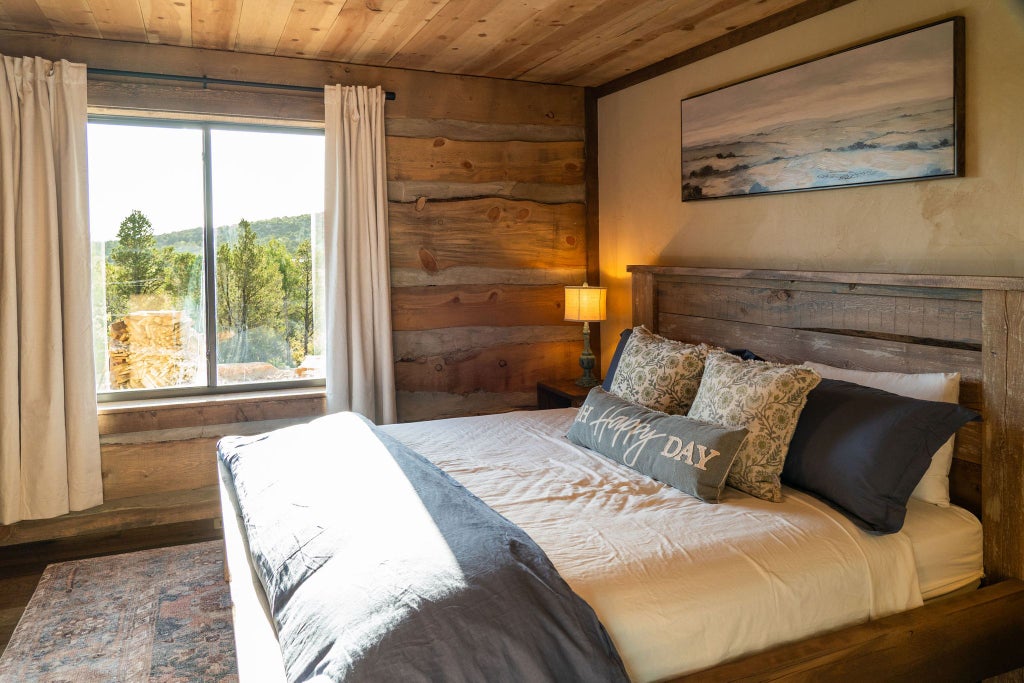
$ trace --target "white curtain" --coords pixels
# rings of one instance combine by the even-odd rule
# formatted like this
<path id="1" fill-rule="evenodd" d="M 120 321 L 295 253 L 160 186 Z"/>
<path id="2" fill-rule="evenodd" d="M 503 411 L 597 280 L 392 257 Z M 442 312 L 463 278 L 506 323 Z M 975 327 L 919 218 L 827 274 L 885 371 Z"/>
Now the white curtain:
<path id="1" fill-rule="evenodd" d="M 0 76 L 0 523 L 8 524 L 24 519 L 48 518 L 102 504 L 102 486 L 91 328 L 90 269 L 86 167 L 86 66 L 37 59 L 2 57 Z"/>
<path id="2" fill-rule="evenodd" d="M 326 345 L 327 400 L 329 412 L 345 410 L 358 411 L 378 424 L 396 422 L 390 293 L 389 240 L 387 213 L 384 111 L 385 94 L 380 87 L 350 86 L 329 86 L 325 88 L 326 187 L 325 191 Z"/>

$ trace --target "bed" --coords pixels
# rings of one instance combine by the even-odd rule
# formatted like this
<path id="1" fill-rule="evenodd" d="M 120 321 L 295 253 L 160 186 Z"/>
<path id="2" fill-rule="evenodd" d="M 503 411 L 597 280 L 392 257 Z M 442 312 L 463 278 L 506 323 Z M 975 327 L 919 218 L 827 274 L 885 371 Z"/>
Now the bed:
<path id="1" fill-rule="evenodd" d="M 670 338 L 747 348 L 773 361 L 796 362 L 810 360 L 875 371 L 959 371 L 964 379 L 960 402 L 984 410 L 984 427 L 967 426 L 958 436 L 951 486 L 955 507 L 911 505 L 903 532 L 885 536 L 863 534 L 828 506 L 801 491 L 787 490 L 784 503 L 767 503 L 728 489 L 722 505 L 708 506 L 565 441 L 575 409 L 387 426 L 385 433 L 414 448 L 535 539 L 573 591 L 595 609 L 633 680 L 660 680 L 682 675 L 724 679 L 858 673 L 863 679 L 878 671 L 911 675 L 940 670 L 946 678 L 975 678 L 1020 666 L 1022 587 L 1011 578 L 1021 576 L 1021 398 L 1013 368 L 1020 363 L 1021 280 L 1009 278 L 958 278 L 633 267 L 634 321 Z M 284 667 L 263 588 L 253 566 L 231 476 L 221 462 L 227 564 L 235 610 L 241 680 L 284 680 Z M 714 582 L 745 588 L 709 603 L 690 598 Z M 879 634 L 900 634 L 898 655 L 879 643 Z M 982 576 L 981 555 L 991 586 L 970 592 Z M 719 539 L 709 543 L 705 530 L 714 528 Z M 685 529 L 665 520 L 687 518 Z M 721 528 L 736 531 L 723 540 Z"/>

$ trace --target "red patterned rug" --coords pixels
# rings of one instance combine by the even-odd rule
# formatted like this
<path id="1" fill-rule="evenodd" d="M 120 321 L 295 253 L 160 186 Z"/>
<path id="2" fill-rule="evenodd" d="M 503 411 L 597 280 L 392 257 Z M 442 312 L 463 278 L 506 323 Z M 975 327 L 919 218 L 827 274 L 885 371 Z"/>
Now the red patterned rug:
<path id="1" fill-rule="evenodd" d="M 80 682 L 237 682 L 235 653 L 229 591 L 223 573 L 223 542 L 211 542 L 54 564 L 47 567 L 0 661 L 0 681 Z"/>

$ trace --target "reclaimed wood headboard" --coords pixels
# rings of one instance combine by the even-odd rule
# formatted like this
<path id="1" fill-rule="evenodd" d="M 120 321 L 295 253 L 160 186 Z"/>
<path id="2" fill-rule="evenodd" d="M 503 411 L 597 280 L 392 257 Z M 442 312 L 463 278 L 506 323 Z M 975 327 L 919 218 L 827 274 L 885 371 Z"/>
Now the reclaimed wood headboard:
<path id="1" fill-rule="evenodd" d="M 982 413 L 983 421 L 959 430 L 950 478 L 952 501 L 979 515 L 984 526 L 984 560 L 988 580 L 1024 576 L 1024 278 L 750 270 L 651 266 L 632 266 L 633 320 L 666 337 L 690 342 L 705 341 L 729 348 L 746 348 L 771 361 L 796 363 L 808 360 L 859 370 L 909 372 L 961 372 L 960 403 Z"/>

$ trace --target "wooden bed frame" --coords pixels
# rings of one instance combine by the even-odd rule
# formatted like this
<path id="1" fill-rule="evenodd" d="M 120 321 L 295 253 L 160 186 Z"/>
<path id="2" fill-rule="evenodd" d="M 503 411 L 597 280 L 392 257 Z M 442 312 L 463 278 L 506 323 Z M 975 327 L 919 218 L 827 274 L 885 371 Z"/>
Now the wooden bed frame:
<path id="1" fill-rule="evenodd" d="M 958 371 L 962 373 L 961 402 L 983 413 L 982 425 L 968 425 L 958 435 L 950 485 L 954 501 L 982 518 L 987 584 L 978 590 L 937 599 L 917 609 L 774 648 L 675 679 L 681 681 L 841 680 L 845 681 L 976 681 L 1024 666 L 1024 442 L 1024 278 L 925 276 L 633 266 L 633 322 L 676 340 L 712 342 L 730 348 L 746 348 L 772 361 L 795 362 L 810 360 L 862 370 L 911 372 Z M 260 583 L 249 562 L 244 532 L 225 469 L 219 465 L 227 558 L 236 628 L 240 681 L 284 681 L 284 673 Z"/>
<path id="2" fill-rule="evenodd" d="M 983 422 L 970 424 L 959 432 L 950 476 L 952 501 L 974 512 L 983 522 L 986 587 L 968 594 L 937 601 L 909 612 L 780 647 L 684 677 L 677 680 L 794 680 L 799 679 L 884 680 L 976 680 L 1024 666 L 1024 529 L 1024 278 L 914 275 L 632 266 L 633 321 L 669 338 L 748 349 L 769 360 L 793 363 L 809 360 L 861 370 L 909 372 L 961 372 L 961 403 L 982 413 Z"/>

